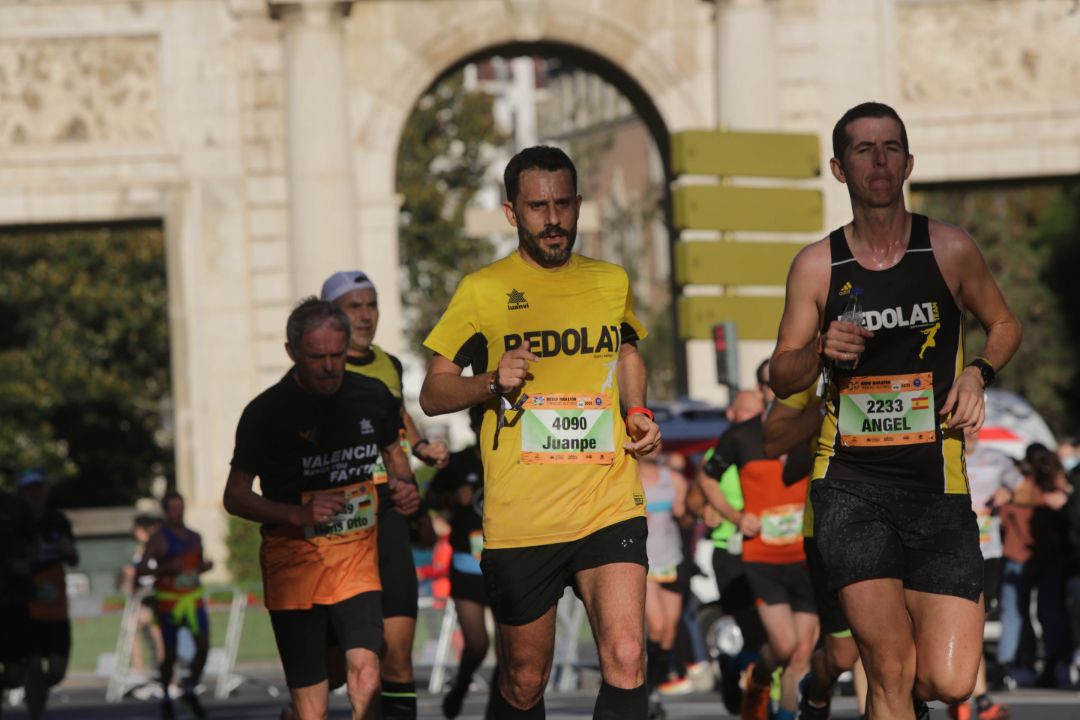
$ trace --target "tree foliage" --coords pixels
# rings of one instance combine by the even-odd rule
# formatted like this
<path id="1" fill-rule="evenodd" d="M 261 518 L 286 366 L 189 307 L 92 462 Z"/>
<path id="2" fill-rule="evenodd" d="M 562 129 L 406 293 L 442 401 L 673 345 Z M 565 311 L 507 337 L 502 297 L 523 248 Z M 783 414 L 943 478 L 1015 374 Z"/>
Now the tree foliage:
<path id="1" fill-rule="evenodd" d="M 159 226 L 125 226 L 108 228 L 20 229 L 0 231 L 0 476 L 6 484 L 22 469 L 39 466 L 56 483 L 52 492 L 55 503 L 68 507 L 128 504 L 147 492 L 150 480 L 157 474 L 172 475 L 173 461 L 171 438 L 163 424 L 170 396 L 169 353 L 163 237 Z"/>
<path id="2" fill-rule="evenodd" d="M 422 96 L 405 126 L 399 150 L 397 167 L 398 191 L 403 197 L 399 231 L 400 256 L 405 276 L 402 298 L 408 319 L 406 331 L 410 345 L 418 348 L 446 307 L 461 278 L 492 261 L 493 249 L 488 241 L 467 237 L 465 230 L 465 210 L 483 184 L 496 149 L 508 141 L 495 127 L 491 95 L 465 90 L 462 75 L 458 73 L 437 83 Z"/>
<path id="3" fill-rule="evenodd" d="M 1023 325 L 1024 335 L 1020 348 L 1009 364 L 1000 374 L 995 386 L 1018 392 L 1034 405 L 1058 434 L 1070 423 L 1065 391 L 1077 381 L 1070 361 L 1075 343 L 1069 337 L 1061 297 L 1046 279 L 1061 274 L 1055 267 L 1058 249 L 1044 224 L 1056 215 L 1053 210 L 1063 202 L 1059 186 L 1044 184 L 1029 184 L 1013 186 L 955 187 L 918 192 L 917 204 L 928 214 L 966 229 L 976 241 L 1011 308 Z M 985 337 L 977 321 L 969 315 L 966 320 L 967 358 L 975 357 L 984 344 Z M 1072 304 L 1077 304 L 1075 282 L 1072 289 L 1061 283 L 1060 290 L 1074 297 Z"/>

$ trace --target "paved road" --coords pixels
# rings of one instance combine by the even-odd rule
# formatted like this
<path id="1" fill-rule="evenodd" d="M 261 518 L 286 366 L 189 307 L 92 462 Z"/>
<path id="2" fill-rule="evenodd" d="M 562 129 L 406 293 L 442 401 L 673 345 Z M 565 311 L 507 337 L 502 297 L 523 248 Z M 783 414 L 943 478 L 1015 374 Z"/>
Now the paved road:
<path id="1" fill-rule="evenodd" d="M 77 683 L 62 689 L 51 702 L 47 717 L 68 720 L 152 720 L 159 717 L 157 702 L 129 700 L 115 705 L 104 704 L 104 687 L 94 683 Z M 1013 720 L 1077 720 L 1080 716 L 1080 693 L 1071 691 L 1022 690 L 995 696 L 1011 704 Z M 265 684 L 244 685 L 234 697 L 226 701 L 206 700 L 206 705 L 213 720 L 233 720 L 276 719 L 283 697 L 271 697 Z M 724 710 L 716 695 L 701 693 L 665 699 L 668 717 L 672 720 L 719 720 L 733 717 Z M 549 694 L 546 699 L 547 716 L 553 720 L 571 720 L 591 717 L 595 693 L 590 691 L 565 694 Z M 423 692 L 419 700 L 420 719 L 441 719 L 440 698 Z M 487 695 L 478 691 L 468 700 L 460 717 L 464 720 L 482 719 Z M 853 698 L 843 697 L 835 701 L 833 717 L 839 720 L 854 720 L 856 716 Z M 330 717 L 334 720 L 343 720 L 350 716 L 346 700 L 341 697 L 334 697 Z M 28 717 L 24 709 L 5 707 L 3 715 L 4 720 L 22 719 Z M 946 710 L 939 706 L 930 713 L 933 720 L 947 720 Z M 178 705 L 178 718 L 191 717 Z"/>

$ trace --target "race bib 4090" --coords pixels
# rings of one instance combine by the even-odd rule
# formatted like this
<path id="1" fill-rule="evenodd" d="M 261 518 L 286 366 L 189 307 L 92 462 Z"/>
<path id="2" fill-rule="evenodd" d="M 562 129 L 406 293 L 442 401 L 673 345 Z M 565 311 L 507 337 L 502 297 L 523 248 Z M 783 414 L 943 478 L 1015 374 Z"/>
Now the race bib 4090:
<path id="1" fill-rule="evenodd" d="M 522 407 L 524 414 L 521 433 L 521 462 L 528 464 L 612 464 L 614 457 L 614 422 L 610 396 L 598 394 L 555 394 L 531 396 Z"/>

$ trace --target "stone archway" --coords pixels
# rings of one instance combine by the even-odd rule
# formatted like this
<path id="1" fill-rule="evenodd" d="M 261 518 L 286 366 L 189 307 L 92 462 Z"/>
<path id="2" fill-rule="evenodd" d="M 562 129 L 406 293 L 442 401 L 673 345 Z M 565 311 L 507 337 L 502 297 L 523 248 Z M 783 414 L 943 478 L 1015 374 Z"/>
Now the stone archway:
<path id="1" fill-rule="evenodd" d="M 711 80 L 705 75 L 695 75 L 696 53 L 710 38 L 699 31 L 710 22 L 709 9 L 691 5 L 680 10 L 649 8 L 647 3 L 633 9 L 616 0 L 588 4 L 511 2 L 460 2 L 461 10 L 448 25 L 426 17 L 420 7 L 356 6 L 347 24 L 346 37 L 354 161 L 357 170 L 358 259 L 380 277 L 398 278 L 397 227 L 398 199 L 395 188 L 395 167 L 400 136 L 418 97 L 439 78 L 466 63 L 489 55 L 547 54 L 566 57 L 607 79 L 628 97 L 648 125 L 664 156 L 669 131 L 712 123 Z M 382 293 L 380 336 L 388 347 L 400 350 L 401 310 L 397 293 Z M 685 14 L 684 23 L 660 22 L 653 15 Z M 401 24 L 413 29 L 410 33 L 388 32 Z M 652 31 L 663 24 L 662 34 Z"/>

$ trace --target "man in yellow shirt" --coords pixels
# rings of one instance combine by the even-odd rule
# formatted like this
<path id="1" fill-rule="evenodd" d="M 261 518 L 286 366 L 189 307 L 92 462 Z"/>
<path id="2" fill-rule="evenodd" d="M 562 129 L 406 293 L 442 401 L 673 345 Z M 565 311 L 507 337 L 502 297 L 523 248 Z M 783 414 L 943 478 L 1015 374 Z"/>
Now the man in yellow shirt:
<path id="1" fill-rule="evenodd" d="M 480 441 L 485 474 L 484 543 L 481 565 L 499 632 L 501 679 L 491 701 L 496 718 L 544 717 L 543 692 L 551 669 L 557 601 L 568 584 L 584 600 L 598 645 L 603 679 L 593 716 L 624 720 L 647 717 L 647 694 L 642 663 L 646 565 L 644 498 L 635 458 L 659 447 L 660 434 L 646 403 L 646 371 L 636 343 L 647 334 L 635 315 L 627 274 L 620 267 L 572 254 L 580 205 L 574 164 L 561 150 L 537 146 L 518 153 L 505 168 L 505 215 L 520 237 L 517 252 L 465 277 L 425 345 L 435 353 L 419 401 L 429 415 L 453 412 L 482 403 L 485 409 Z M 472 377 L 461 375 L 471 365 Z"/>

